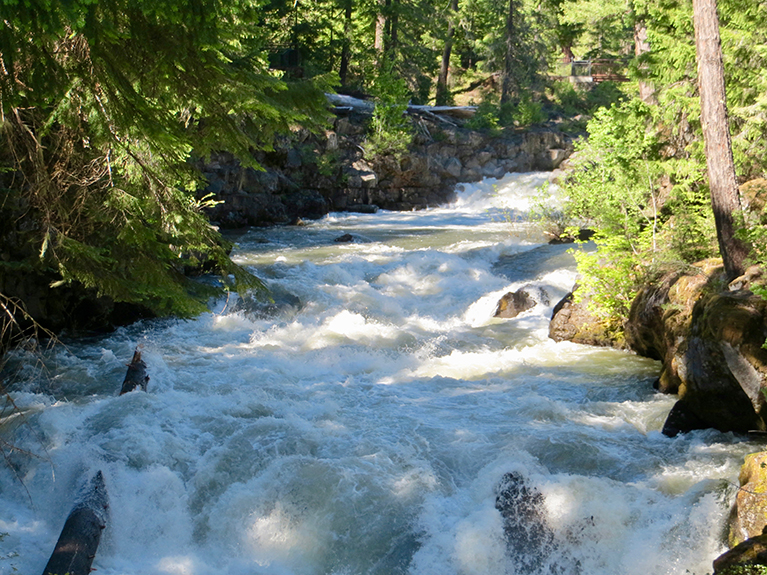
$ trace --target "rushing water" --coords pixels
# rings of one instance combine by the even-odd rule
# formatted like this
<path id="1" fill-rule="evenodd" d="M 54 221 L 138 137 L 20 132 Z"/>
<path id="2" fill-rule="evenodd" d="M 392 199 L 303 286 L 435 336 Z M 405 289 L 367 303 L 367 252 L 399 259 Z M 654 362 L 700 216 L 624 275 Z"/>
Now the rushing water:
<path id="1" fill-rule="evenodd" d="M 254 269 L 275 290 L 274 306 L 232 300 L 213 303 L 213 311 L 190 321 L 149 321 L 95 339 L 74 341 L 45 357 L 45 366 L 22 354 L 14 362 L 21 371 L 12 396 L 25 415 L 4 420 L 2 437 L 36 456 L 16 451 L 0 470 L 0 574 L 41 573 L 79 487 L 98 470 L 103 470 L 110 499 L 110 519 L 94 564 L 100 575 L 329 575 L 494 575 L 518 573 L 611 575 L 709 573 L 713 558 L 724 550 L 720 538 L 743 455 L 757 447 L 724 434 L 704 430 L 669 440 L 658 431 L 675 399 L 652 392 L 659 364 L 626 353 L 550 341 L 546 330 L 552 307 L 574 284 L 573 261 L 564 248 L 546 247 L 543 235 L 523 219 L 534 190 L 546 174 L 521 174 L 465 187 L 454 205 L 412 213 L 334 214 L 303 228 L 252 229 L 237 238 L 236 260 Z M 508 542 L 496 503 L 499 481 L 510 471 L 523 476 L 540 509 L 532 518 L 548 534 L 537 548 L 534 536 L 522 547 Z M 141 345 L 151 378 L 148 391 L 116 396 L 135 345 Z M 499 296 L 523 286 L 539 304 L 513 319 L 492 318 Z M 353 243 L 333 242 L 345 232 L 356 237 Z"/>

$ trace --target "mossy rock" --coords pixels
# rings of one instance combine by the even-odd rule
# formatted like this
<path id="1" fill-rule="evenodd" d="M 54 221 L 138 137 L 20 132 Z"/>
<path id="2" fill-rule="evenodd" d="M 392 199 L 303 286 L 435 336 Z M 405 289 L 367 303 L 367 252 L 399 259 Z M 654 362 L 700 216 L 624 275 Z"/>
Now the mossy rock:
<path id="1" fill-rule="evenodd" d="M 752 537 L 760 536 L 767 525 L 767 452 L 760 452 L 747 455 L 739 476 L 740 489 L 736 497 L 735 507 L 730 519 L 728 542 L 732 548 Z"/>
<path id="2" fill-rule="evenodd" d="M 767 575 L 767 535 L 759 535 L 743 542 L 715 559 L 713 563 L 714 571 L 714 575 L 749 575 L 753 574 L 760 575 L 762 574 Z"/>

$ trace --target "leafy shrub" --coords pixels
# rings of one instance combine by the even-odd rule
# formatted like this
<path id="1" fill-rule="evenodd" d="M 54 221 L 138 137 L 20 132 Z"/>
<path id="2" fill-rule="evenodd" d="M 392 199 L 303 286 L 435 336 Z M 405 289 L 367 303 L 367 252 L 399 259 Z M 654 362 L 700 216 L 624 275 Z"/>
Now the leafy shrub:
<path id="1" fill-rule="evenodd" d="M 467 121 L 465 126 L 470 129 L 488 132 L 492 134 L 500 132 L 499 119 L 499 111 L 497 101 L 489 97 L 484 99 L 477 105 L 477 109 L 474 116 Z"/>
<path id="2" fill-rule="evenodd" d="M 373 156 L 380 155 L 391 155 L 398 157 L 405 153 L 412 138 L 409 121 L 405 116 L 408 99 L 408 91 L 406 82 L 402 79 L 397 77 L 390 71 L 381 71 L 376 77 L 372 90 L 376 98 L 375 110 L 370 125 L 367 140 L 367 152 Z"/>
<path id="3" fill-rule="evenodd" d="M 588 124 L 589 138 L 576 144 L 577 154 L 573 170 L 562 184 L 565 203 L 560 223 L 594 228 L 597 252 L 577 251 L 578 270 L 582 275 L 580 294 L 590 296 L 594 311 L 609 323 L 617 326 L 625 318 L 638 288 L 658 269 L 711 256 L 717 251 L 711 212 L 703 190 L 688 183 L 699 178 L 699 171 L 691 164 L 676 161 L 676 170 L 667 176 L 668 164 L 659 153 L 660 145 L 650 108 L 639 100 L 632 101 L 599 109 Z"/>

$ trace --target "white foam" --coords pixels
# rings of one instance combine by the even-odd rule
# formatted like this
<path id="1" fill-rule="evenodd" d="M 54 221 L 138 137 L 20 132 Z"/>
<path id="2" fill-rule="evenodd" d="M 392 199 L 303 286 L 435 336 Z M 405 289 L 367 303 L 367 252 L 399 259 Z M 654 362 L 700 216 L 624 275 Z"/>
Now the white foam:
<path id="1" fill-rule="evenodd" d="M 573 267 L 548 269 L 516 281 L 506 278 L 494 265 L 501 256 L 537 256 L 544 237 L 520 219 L 529 209 L 545 174 L 523 174 L 466 186 L 454 205 L 407 213 L 334 214 L 301 228 L 253 229 L 240 238 L 235 257 L 280 290 L 299 298 L 270 316 L 237 307 L 234 295 L 193 320 L 143 322 L 98 339 L 73 342 L 48 357 L 49 379 L 24 355 L 13 397 L 25 415 L 1 421 L 16 446 L 40 456 L 11 453 L 15 471 L 0 465 L 0 574 L 41 572 L 82 479 L 103 470 L 111 503 L 111 517 L 94 564 L 102 575 L 319 574 L 504 575 L 515 572 L 495 502 L 497 482 L 509 471 L 521 472 L 544 497 L 543 512 L 559 552 L 595 575 L 706 572 L 721 546 L 717 538 L 731 495 L 720 482 L 733 477 L 747 448 L 729 436 L 703 431 L 670 441 L 658 432 L 674 398 L 656 396 L 650 387 L 659 364 L 617 351 L 553 342 L 546 337 L 551 309 L 575 282 Z M 135 345 L 140 344 L 150 379 L 148 392 L 116 396 Z M 499 297 L 518 288 L 528 292 L 537 305 L 513 319 L 492 318 Z M 332 240 L 350 232 L 356 242 L 340 245 Z"/>

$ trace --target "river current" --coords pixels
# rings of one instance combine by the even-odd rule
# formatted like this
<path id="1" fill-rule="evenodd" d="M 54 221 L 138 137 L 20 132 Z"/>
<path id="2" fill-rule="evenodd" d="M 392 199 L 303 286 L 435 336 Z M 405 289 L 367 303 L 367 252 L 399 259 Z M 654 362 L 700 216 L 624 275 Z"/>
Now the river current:
<path id="1" fill-rule="evenodd" d="M 275 291 L 273 306 L 231 298 L 211 303 L 211 311 L 191 320 L 155 320 L 138 323 L 102 337 L 70 341 L 40 357 L 20 353 L 11 359 L 12 397 L 23 416 L 4 411 L 0 437 L 16 446 L 7 465 L 0 465 L 0 575 L 41 573 L 81 485 L 98 470 L 104 472 L 111 512 L 94 564 L 100 575 L 487 575 L 532 574 L 645 575 L 710 573 L 712 560 L 723 551 L 722 534 L 743 456 L 759 447 L 727 434 L 702 430 L 669 440 L 659 432 L 675 399 L 652 391 L 660 364 L 623 352 L 555 342 L 546 337 L 552 308 L 575 284 L 574 262 L 566 247 L 547 246 L 545 236 L 525 219 L 535 190 L 550 174 L 532 172 L 463 186 L 454 204 L 417 212 L 335 213 L 305 226 L 249 230 L 236 237 L 235 260 L 255 271 Z M 523 478 L 538 507 L 533 519 L 546 529 L 545 548 L 508 541 L 496 503 L 501 479 L 509 472 Z M 135 346 L 140 346 L 151 377 L 147 391 L 117 396 Z M 501 295 L 524 287 L 538 305 L 510 320 L 492 317 Z M 355 238 L 350 244 L 333 241 L 347 232 Z"/>

